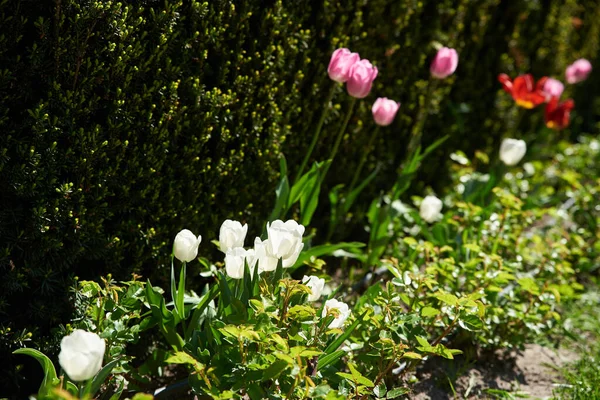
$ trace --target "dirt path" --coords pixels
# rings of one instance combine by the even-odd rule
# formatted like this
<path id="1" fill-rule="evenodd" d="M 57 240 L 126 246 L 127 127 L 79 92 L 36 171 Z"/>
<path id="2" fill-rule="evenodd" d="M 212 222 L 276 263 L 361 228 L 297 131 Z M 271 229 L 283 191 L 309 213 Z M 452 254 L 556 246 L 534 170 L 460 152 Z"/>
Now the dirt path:
<path id="1" fill-rule="evenodd" d="M 415 400 L 480 399 L 493 398 L 487 390 L 501 390 L 520 393 L 534 399 L 544 399 L 551 398 L 555 383 L 560 383 L 560 374 L 556 371 L 556 367 L 560 367 L 577 359 L 576 353 L 566 350 L 556 350 L 533 344 L 527 346 L 523 352 L 512 352 L 508 357 L 500 358 L 486 364 L 480 363 L 466 367 L 466 370 L 457 370 L 457 366 L 447 368 L 443 367 L 436 372 L 420 377 L 421 381 L 416 387 L 414 394 L 410 398 Z M 450 385 L 452 374 L 458 378 L 452 384 L 456 393 L 456 398 L 453 394 Z"/>

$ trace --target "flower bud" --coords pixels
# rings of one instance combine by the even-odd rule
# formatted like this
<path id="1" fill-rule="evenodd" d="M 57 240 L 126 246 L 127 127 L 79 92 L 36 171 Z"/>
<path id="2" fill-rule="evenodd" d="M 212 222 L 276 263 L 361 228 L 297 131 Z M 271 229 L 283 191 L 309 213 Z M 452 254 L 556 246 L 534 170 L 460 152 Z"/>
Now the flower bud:
<path id="1" fill-rule="evenodd" d="M 308 297 L 308 301 L 312 302 L 316 301 L 321 297 L 325 284 L 325 280 L 316 276 L 303 276 L 302 283 L 311 289 L 311 293 Z"/>
<path id="2" fill-rule="evenodd" d="M 247 250 L 241 247 L 235 247 L 237 248 L 228 249 L 225 256 L 225 266 L 227 275 L 234 279 L 242 279 L 244 275 L 245 262 L 248 264 L 251 276 L 253 276 L 255 268 L 255 253 L 253 249 Z"/>
<path id="3" fill-rule="evenodd" d="M 441 200 L 435 196 L 425 196 L 420 205 L 420 215 L 422 219 L 429 223 L 433 223 L 440 218 L 443 205 Z"/>
<path id="4" fill-rule="evenodd" d="M 198 247 L 201 242 L 201 236 L 196 237 L 190 230 L 184 229 L 177 234 L 174 241 L 173 249 L 173 253 L 176 258 L 182 262 L 188 262 L 192 261 L 197 258 L 198 251 Z"/>
<path id="5" fill-rule="evenodd" d="M 522 140 L 507 138 L 502 141 L 500 148 L 500 153 L 499 153 L 501 161 L 508 166 L 513 166 L 519 163 L 526 153 L 526 143 Z"/>
<path id="6" fill-rule="evenodd" d="M 331 58 L 328 68 L 328 73 L 330 78 L 335 81 L 341 83 L 346 82 L 349 78 L 349 72 L 352 65 L 360 60 L 358 53 L 352 53 L 349 49 L 345 48 L 341 48 L 334 51 Z"/>
<path id="7" fill-rule="evenodd" d="M 105 342 L 97 334 L 78 329 L 61 340 L 61 350 L 59 354 L 59 363 L 68 376 L 75 382 L 81 382 L 92 378 L 100 371 L 105 351 Z"/>
<path id="8" fill-rule="evenodd" d="M 259 273 L 266 271 L 275 271 L 277 267 L 278 262 L 278 258 L 271 254 L 270 251 L 271 246 L 269 240 L 261 241 L 260 237 L 255 238 L 254 248 L 255 260 L 258 260 L 258 265 Z"/>
<path id="9" fill-rule="evenodd" d="M 326 317 L 329 312 L 334 309 L 337 310 L 337 315 L 328 327 L 331 329 L 336 328 L 341 328 L 346 320 L 350 315 L 351 311 L 346 303 L 334 299 L 330 299 L 325 302 L 322 313 L 322 318 Z"/>
<path id="10" fill-rule="evenodd" d="M 575 61 L 574 63 L 567 67 L 565 73 L 566 79 L 569 84 L 574 84 L 586 80 L 588 76 L 592 70 L 592 66 L 590 62 L 586 59 L 581 58 Z"/>
<path id="11" fill-rule="evenodd" d="M 373 81 L 375 80 L 378 74 L 377 68 L 372 66 L 372 65 L 368 60 L 364 59 L 353 64 L 349 72 L 349 78 L 347 81 L 347 90 L 349 95 L 356 98 L 364 98 L 370 93 Z"/>
<path id="12" fill-rule="evenodd" d="M 439 79 L 443 79 L 453 74 L 457 68 L 458 62 L 458 55 L 455 49 L 444 47 L 437 52 L 435 57 L 430 66 L 430 71 L 433 77 Z"/>
<path id="13" fill-rule="evenodd" d="M 277 220 L 267 225 L 268 242 L 266 250 L 269 255 L 278 259 L 282 259 L 283 268 L 291 267 L 296 261 L 304 245 L 302 242 L 302 236 L 305 230 L 304 226 L 299 224 L 293 220 L 289 220 L 285 222 Z"/>
<path id="14" fill-rule="evenodd" d="M 386 98 L 378 98 L 373 105 L 372 108 L 373 117 L 375 121 L 375 123 L 381 126 L 386 126 L 390 125 L 393 121 L 397 112 L 400 107 L 400 103 L 394 101 Z"/>
<path id="15" fill-rule="evenodd" d="M 242 226 L 241 222 L 230 220 L 229 219 L 224 221 L 220 228 L 219 239 L 220 250 L 227 253 L 227 250 L 238 247 L 243 247 L 248 228 L 247 223 Z"/>
<path id="16" fill-rule="evenodd" d="M 562 82 L 552 78 L 547 78 L 543 86 L 542 90 L 548 100 L 554 97 L 560 98 L 564 90 L 564 86 Z"/>

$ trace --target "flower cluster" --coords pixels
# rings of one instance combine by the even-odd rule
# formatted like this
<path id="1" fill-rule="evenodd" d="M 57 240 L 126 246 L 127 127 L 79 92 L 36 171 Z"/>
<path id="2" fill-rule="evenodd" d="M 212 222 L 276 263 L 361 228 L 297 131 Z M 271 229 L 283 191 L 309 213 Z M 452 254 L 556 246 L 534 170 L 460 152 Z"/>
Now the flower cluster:
<path id="1" fill-rule="evenodd" d="M 329 77 L 333 80 L 340 83 L 346 83 L 346 87 L 349 95 L 359 99 L 365 98 L 371 91 L 373 82 L 378 74 L 378 69 L 372 65 L 370 61 L 366 59 L 361 59 L 358 53 L 354 53 L 346 48 L 341 48 L 334 51 L 329 63 L 328 70 Z M 430 72 L 432 76 L 437 79 L 442 79 L 446 78 L 454 73 L 458 65 L 458 54 L 455 49 L 444 47 L 439 49 L 430 66 Z M 399 102 L 383 97 L 376 100 L 372 107 L 372 112 L 375 123 L 380 126 L 387 126 L 392 123 L 400 106 Z"/>
<path id="2" fill-rule="evenodd" d="M 559 101 L 564 89 L 564 84 L 555 78 L 543 77 L 536 82 L 531 74 L 520 75 L 512 81 L 508 75 L 501 73 L 498 78 L 504 90 L 512 96 L 518 106 L 531 109 L 541 104 L 546 103 L 544 116 L 546 125 L 549 128 L 559 130 L 566 128 L 569 124 L 570 120 L 570 113 L 575 105 L 573 99 L 568 99 L 563 102 Z M 584 81 L 590 75 L 592 68 L 591 63 L 587 60 L 583 59 L 579 59 L 566 68 L 565 75 L 567 83 L 572 84 Z"/>

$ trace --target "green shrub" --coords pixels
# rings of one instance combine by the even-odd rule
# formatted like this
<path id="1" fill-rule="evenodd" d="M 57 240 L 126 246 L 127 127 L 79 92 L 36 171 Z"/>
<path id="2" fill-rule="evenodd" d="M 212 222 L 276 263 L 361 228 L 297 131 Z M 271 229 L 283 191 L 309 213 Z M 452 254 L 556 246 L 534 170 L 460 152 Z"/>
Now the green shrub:
<path id="1" fill-rule="evenodd" d="M 380 159 L 384 168 L 365 200 L 393 176 L 415 126 L 425 125 L 423 140 L 429 144 L 443 133 L 452 135 L 446 147 L 436 153 L 439 160 L 458 146 L 469 154 L 494 147 L 503 132 L 517 129 L 511 121 L 512 104 L 491 94 L 499 88 L 495 78 L 499 71 L 561 75 L 565 65 L 581 55 L 598 60 L 599 9 L 595 1 L 501 2 L 378 0 L 369 2 L 247 1 L 88 1 L 28 2 L 5 0 L 0 3 L 0 301 L 0 326 L 33 329 L 31 321 L 44 332 L 69 318 L 72 312 L 66 289 L 75 276 L 91 279 L 110 271 L 116 278 L 128 278 L 134 270 L 148 275 L 165 264 L 172 233 L 185 226 L 213 233 L 224 218 L 234 217 L 252 222 L 263 221 L 272 204 L 278 157 L 282 149 L 292 166 L 301 159 L 331 83 L 324 72 L 332 49 L 346 45 L 373 61 L 381 70 L 371 97 L 388 96 L 403 103 L 400 116 L 378 143 L 371 164 Z M 345 181 L 370 133 L 370 100 L 361 103 L 341 152 L 332 169 L 330 185 Z M 461 60 L 457 75 L 433 88 L 428 82 L 428 64 L 434 51 L 434 41 L 458 48 Z M 581 101 L 573 131 L 580 125 L 591 127 L 598 115 L 598 105 L 587 90 L 576 89 Z M 432 163 L 423 168 L 421 183 L 444 187 L 445 162 Z M 314 159 L 328 153 L 340 119 L 333 112 Z M 428 98 L 434 103 L 427 116 L 423 106 Z M 581 17 L 583 26 L 577 29 L 570 17 Z M 339 93 L 334 103 L 344 103 L 348 97 Z M 327 221 L 323 208 L 316 220 Z M 2 337 L 10 348 L 11 334 Z M 597 74 L 590 82 L 598 88 Z M 363 213 L 358 205 L 358 221 Z"/>

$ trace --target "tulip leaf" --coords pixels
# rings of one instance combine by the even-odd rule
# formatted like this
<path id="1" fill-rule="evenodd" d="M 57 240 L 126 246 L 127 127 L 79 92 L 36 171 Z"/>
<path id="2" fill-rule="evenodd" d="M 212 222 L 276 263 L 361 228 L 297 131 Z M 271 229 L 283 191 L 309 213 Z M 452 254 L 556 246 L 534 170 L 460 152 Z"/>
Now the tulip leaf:
<path id="1" fill-rule="evenodd" d="M 368 177 L 363 180 L 360 185 L 353 189 L 347 196 L 342 204 L 342 211 L 339 216 L 345 216 L 355 201 L 358 196 L 364 189 L 376 176 L 380 169 L 379 164 L 371 173 Z"/>
<path id="2" fill-rule="evenodd" d="M 172 312 L 167 309 L 162 295 L 154 290 L 149 280 L 148 279 L 146 287 L 146 297 L 151 309 L 153 318 L 156 322 L 168 342 L 175 350 L 183 347 L 184 342 L 180 335 L 175 330 L 177 323 L 176 319 Z"/>
<path id="3" fill-rule="evenodd" d="M 93 379 L 89 380 L 85 387 L 84 391 L 84 395 L 89 395 L 92 399 L 106 380 L 114 368 L 121 359 L 115 359 L 108 363 L 95 375 Z"/>
<path id="4" fill-rule="evenodd" d="M 219 293 L 219 285 L 213 285 L 207 293 L 203 295 L 198 303 L 193 310 L 192 317 L 189 325 L 186 332 L 185 337 L 190 338 L 192 334 L 195 329 L 199 328 L 200 319 L 204 312 L 207 308 L 211 301 L 215 299 Z"/>
<path id="5" fill-rule="evenodd" d="M 331 159 L 320 163 L 316 162 L 308 173 L 309 175 L 314 169 L 314 173 L 307 180 L 307 182 L 300 195 L 300 223 L 304 225 L 309 225 L 317 206 L 322 182 L 323 182 L 324 176 L 331 163 Z"/>
<path id="6" fill-rule="evenodd" d="M 233 295 L 227 281 L 226 275 L 224 273 L 220 272 L 218 276 L 219 278 L 220 291 L 221 295 L 219 300 L 219 310 L 223 312 L 224 315 L 228 315 L 231 314 L 232 307 L 231 306 Z"/>
<path id="7" fill-rule="evenodd" d="M 280 180 L 278 185 L 275 191 L 276 195 L 276 200 L 275 205 L 271 213 L 269 220 L 272 221 L 283 217 L 291 205 L 289 205 L 289 196 L 290 192 L 289 185 L 289 181 L 287 175 L 287 166 L 285 158 L 282 155 L 280 158 Z"/>
<path id="8" fill-rule="evenodd" d="M 340 243 L 332 244 L 328 244 L 311 247 L 311 248 L 302 252 L 299 256 L 295 264 L 289 269 L 290 273 L 294 271 L 298 268 L 303 265 L 304 262 L 314 257 L 318 257 L 326 255 L 330 255 L 338 250 L 344 250 L 351 251 L 356 250 L 365 246 L 365 244 L 360 242 L 342 242 Z"/>
<path id="9" fill-rule="evenodd" d="M 121 382 L 118 388 L 114 394 L 108 399 L 110 400 L 119 400 L 122 394 L 124 387 L 125 380 L 121 380 Z"/>
<path id="10" fill-rule="evenodd" d="M 56 386 L 60 382 L 57 376 L 55 368 L 50 359 L 45 355 L 41 352 L 37 350 L 28 348 L 17 349 L 13 354 L 21 354 L 28 355 L 34 358 L 39 362 L 42 367 L 44 371 L 44 378 L 40 386 L 38 394 L 40 398 L 44 398 L 49 396 L 52 387 Z"/>
<path id="11" fill-rule="evenodd" d="M 344 332 L 328 345 L 324 352 L 325 354 L 329 354 L 337 350 L 342 344 L 352 333 L 360 323 L 362 323 L 364 316 L 368 313 L 366 311 L 358 317 Z"/>
<path id="12" fill-rule="evenodd" d="M 313 189 L 315 183 L 319 178 L 319 171 L 322 167 L 323 163 L 315 162 L 309 171 L 308 171 L 303 175 L 298 180 L 292 187 L 289 199 L 288 208 L 300 200 L 305 195 L 310 195 Z"/>
<path id="13" fill-rule="evenodd" d="M 346 354 L 347 353 L 343 350 L 338 350 L 318 358 L 317 368 L 322 369 L 333 364 L 339 360 L 342 356 Z"/>

